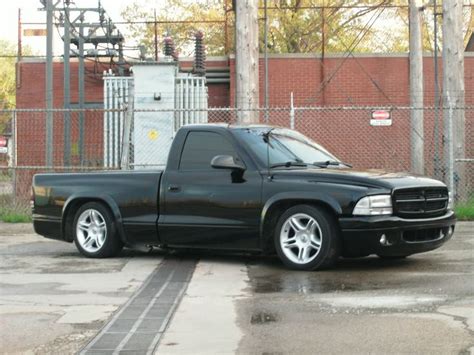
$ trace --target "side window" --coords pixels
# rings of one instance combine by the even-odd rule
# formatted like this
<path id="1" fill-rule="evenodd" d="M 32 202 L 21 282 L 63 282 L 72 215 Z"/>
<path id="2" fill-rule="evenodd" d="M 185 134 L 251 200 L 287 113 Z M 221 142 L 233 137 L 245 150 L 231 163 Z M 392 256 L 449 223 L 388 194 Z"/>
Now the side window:
<path id="1" fill-rule="evenodd" d="M 212 169 L 210 163 L 213 158 L 217 155 L 229 155 L 236 156 L 235 151 L 229 141 L 219 134 L 211 132 L 190 132 L 187 136 L 182 153 L 179 168 L 181 170 L 205 170 Z"/>

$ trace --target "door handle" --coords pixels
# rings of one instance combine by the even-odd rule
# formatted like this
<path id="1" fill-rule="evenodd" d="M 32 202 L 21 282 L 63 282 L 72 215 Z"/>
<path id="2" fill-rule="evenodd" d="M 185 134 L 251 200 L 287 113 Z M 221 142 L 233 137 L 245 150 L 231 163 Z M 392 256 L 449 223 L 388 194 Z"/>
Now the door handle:
<path id="1" fill-rule="evenodd" d="M 176 192 L 180 191 L 180 186 L 176 185 L 169 185 L 168 190 L 168 191 L 172 192 Z"/>

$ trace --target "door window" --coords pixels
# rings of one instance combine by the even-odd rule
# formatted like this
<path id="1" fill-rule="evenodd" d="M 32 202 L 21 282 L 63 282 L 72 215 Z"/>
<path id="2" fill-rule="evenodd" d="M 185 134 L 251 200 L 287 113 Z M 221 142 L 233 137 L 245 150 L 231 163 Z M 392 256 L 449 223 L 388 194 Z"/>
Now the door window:
<path id="1" fill-rule="evenodd" d="M 187 136 L 181 157 L 179 168 L 181 170 L 208 170 L 212 169 L 211 164 L 211 160 L 218 155 L 230 155 L 235 157 L 237 156 L 230 142 L 225 138 L 219 134 L 212 132 L 190 132 Z"/>

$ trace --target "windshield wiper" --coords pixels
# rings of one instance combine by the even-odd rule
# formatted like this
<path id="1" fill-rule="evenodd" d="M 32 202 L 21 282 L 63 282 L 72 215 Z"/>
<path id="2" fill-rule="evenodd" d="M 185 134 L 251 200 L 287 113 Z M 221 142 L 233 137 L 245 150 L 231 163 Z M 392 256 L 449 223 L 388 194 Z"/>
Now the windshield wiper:
<path id="1" fill-rule="evenodd" d="M 346 166 L 350 168 L 352 168 L 352 165 L 340 161 L 336 161 L 328 160 L 327 161 L 323 161 L 317 162 L 312 163 L 312 165 L 323 168 L 325 168 L 332 165 L 333 166 L 345 165 Z"/>
<path id="2" fill-rule="evenodd" d="M 306 167 L 308 164 L 298 161 L 289 161 L 285 162 L 277 163 L 270 165 L 270 168 L 283 167 L 294 167 L 292 166 L 299 167 Z"/>

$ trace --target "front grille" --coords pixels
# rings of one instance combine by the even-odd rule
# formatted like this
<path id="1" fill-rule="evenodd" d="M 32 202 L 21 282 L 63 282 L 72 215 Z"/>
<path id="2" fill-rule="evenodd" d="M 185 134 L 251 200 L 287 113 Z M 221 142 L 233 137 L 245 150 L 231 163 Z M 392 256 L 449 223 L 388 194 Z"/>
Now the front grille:
<path id="1" fill-rule="evenodd" d="M 426 188 L 404 189 L 396 190 L 393 196 L 394 208 L 394 212 L 396 215 L 408 218 L 415 218 L 435 216 L 444 214 L 447 209 L 449 196 L 447 188 L 430 188 Z"/>
<path id="2" fill-rule="evenodd" d="M 402 237 L 403 240 L 409 243 L 415 243 L 433 241 L 440 239 L 446 236 L 448 232 L 448 228 L 437 228 L 433 229 L 415 230 L 404 231 Z"/>

